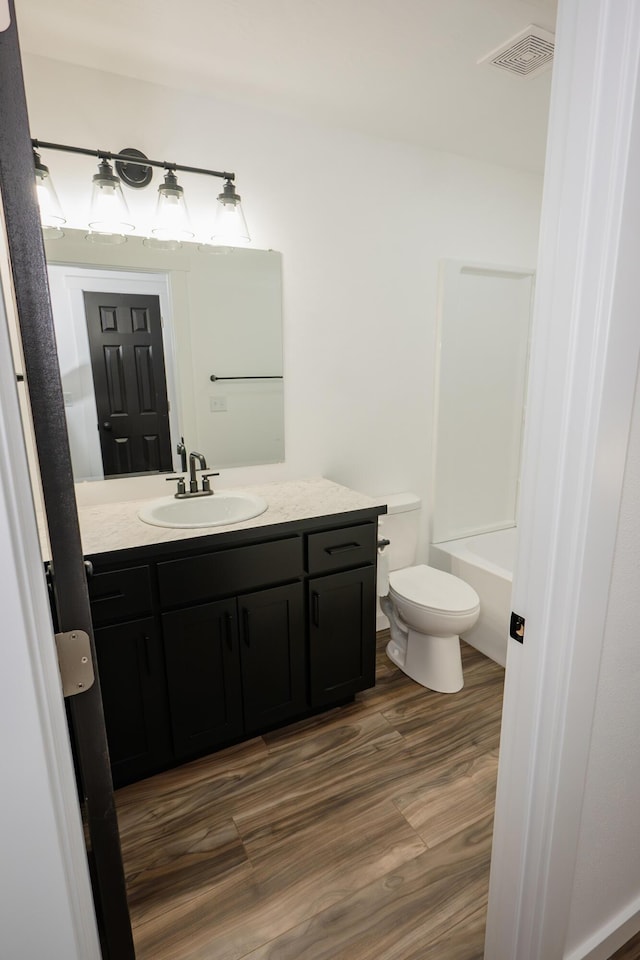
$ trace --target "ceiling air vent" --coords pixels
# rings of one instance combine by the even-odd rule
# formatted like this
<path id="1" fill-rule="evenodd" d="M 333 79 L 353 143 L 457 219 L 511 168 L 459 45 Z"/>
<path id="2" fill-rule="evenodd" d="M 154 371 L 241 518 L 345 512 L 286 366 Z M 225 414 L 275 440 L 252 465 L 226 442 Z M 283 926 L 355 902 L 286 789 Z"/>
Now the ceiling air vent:
<path id="1" fill-rule="evenodd" d="M 525 78 L 533 78 L 552 66 L 554 50 L 554 34 L 536 26 L 530 25 L 505 43 L 478 61 L 479 64 L 488 63 L 513 74 Z"/>

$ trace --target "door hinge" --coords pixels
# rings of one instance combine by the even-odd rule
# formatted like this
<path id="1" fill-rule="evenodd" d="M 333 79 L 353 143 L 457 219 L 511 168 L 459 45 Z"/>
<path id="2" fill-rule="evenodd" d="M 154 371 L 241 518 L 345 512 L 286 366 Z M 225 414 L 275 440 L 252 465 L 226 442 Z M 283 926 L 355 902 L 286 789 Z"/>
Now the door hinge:
<path id="1" fill-rule="evenodd" d="M 79 630 L 75 630 L 55 634 L 55 638 L 59 667 L 63 688 L 63 696 L 66 698 L 86 691 L 93 685 L 95 677 L 91 653 L 91 647 L 89 635 L 85 631 Z"/>
<path id="2" fill-rule="evenodd" d="M 524 643 L 525 623 L 525 618 L 513 612 L 512 611 L 510 622 L 510 637 L 522 644 Z"/>

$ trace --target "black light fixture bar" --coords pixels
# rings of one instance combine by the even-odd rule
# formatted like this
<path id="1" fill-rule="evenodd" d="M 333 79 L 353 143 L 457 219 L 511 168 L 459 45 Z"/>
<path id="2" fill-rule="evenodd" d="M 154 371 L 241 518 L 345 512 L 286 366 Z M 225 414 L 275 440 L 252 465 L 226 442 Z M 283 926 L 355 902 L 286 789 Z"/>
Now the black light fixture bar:
<path id="1" fill-rule="evenodd" d="M 235 179 L 235 173 L 215 171 L 208 169 L 183 165 L 172 162 L 152 160 L 147 158 L 143 160 L 139 157 L 125 152 L 115 152 L 92 149 L 32 139 L 32 145 L 36 150 L 49 149 L 121 162 L 145 167 L 148 166 L 215 177 L 231 181 Z"/>

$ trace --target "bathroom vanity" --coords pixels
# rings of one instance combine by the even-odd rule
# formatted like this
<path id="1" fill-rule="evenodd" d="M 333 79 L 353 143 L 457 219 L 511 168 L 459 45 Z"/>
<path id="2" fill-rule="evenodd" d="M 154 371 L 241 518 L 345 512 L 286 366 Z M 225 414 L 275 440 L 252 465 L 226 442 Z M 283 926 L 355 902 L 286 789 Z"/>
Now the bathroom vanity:
<path id="1" fill-rule="evenodd" d="M 270 509 L 252 522 L 204 530 L 169 530 L 144 524 L 136 517 L 136 504 L 110 504 L 80 512 L 83 542 L 124 545 L 87 553 L 92 572 L 88 579 L 100 679 L 114 783 L 118 786 L 345 701 L 375 683 L 375 624 L 377 519 L 386 507 L 329 481 L 317 480 L 261 487 Z"/>

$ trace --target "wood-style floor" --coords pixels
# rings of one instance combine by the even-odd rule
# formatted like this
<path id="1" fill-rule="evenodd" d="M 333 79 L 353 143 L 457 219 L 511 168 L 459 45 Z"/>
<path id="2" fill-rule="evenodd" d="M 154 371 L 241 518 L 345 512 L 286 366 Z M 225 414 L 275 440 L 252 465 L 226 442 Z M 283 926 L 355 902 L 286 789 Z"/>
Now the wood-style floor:
<path id="1" fill-rule="evenodd" d="M 380 634 L 377 685 L 351 704 L 117 791 L 117 805 L 138 960 L 475 960 L 482 958 L 504 670 L 469 647 L 464 647 L 465 688 L 457 695 L 440 695 L 424 689 L 404 676 L 383 655 L 385 636 Z"/>
<path id="2" fill-rule="evenodd" d="M 640 960 L 640 932 L 632 938 L 622 947 L 610 957 L 610 960 Z"/>

